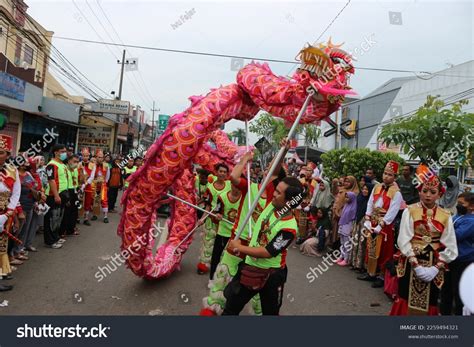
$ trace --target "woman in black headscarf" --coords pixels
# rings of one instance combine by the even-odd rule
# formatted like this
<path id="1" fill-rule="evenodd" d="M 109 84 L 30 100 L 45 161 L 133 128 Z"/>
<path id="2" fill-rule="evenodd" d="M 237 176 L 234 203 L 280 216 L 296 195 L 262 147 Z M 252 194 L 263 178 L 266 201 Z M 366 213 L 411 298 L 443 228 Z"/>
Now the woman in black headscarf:
<path id="1" fill-rule="evenodd" d="M 371 183 L 366 183 L 361 186 L 361 193 L 357 197 L 357 201 L 356 224 L 353 230 L 352 238 L 353 238 L 352 258 L 351 268 L 359 272 L 363 272 L 365 269 L 366 239 L 363 228 L 364 218 L 366 212 L 367 206 L 371 192 L 372 192 L 373 186 Z"/>

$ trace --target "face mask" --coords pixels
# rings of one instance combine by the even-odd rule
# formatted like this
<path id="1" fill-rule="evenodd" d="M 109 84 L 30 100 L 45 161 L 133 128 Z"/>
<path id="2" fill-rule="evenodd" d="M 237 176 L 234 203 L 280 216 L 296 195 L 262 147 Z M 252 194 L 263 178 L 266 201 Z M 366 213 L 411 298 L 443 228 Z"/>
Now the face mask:
<path id="1" fill-rule="evenodd" d="M 70 168 L 73 169 L 77 168 L 78 164 L 70 164 Z"/>
<path id="2" fill-rule="evenodd" d="M 467 207 L 464 206 L 460 204 L 459 203 L 456 207 L 457 211 L 457 214 L 460 215 L 466 215 L 467 213 Z"/>
<path id="3" fill-rule="evenodd" d="M 67 158 L 67 153 L 61 153 L 60 155 L 60 159 L 61 161 L 65 161 Z"/>

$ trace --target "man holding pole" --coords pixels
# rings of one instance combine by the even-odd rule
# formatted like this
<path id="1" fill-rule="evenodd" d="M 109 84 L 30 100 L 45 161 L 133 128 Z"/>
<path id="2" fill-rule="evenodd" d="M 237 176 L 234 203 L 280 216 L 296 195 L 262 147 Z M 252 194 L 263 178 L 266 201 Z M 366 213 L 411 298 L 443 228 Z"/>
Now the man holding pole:
<path id="1" fill-rule="evenodd" d="M 251 298 L 258 294 L 260 294 L 263 315 L 278 315 L 282 303 L 283 287 L 287 277 L 286 256 L 286 250 L 296 236 L 297 228 L 297 223 L 292 211 L 302 200 L 303 187 L 297 178 L 286 177 L 276 187 L 273 196 L 272 203 L 266 207 L 257 220 L 249 246 L 243 245 L 240 239 L 229 241 L 228 248 L 232 250 L 234 254 L 241 254 L 246 256 L 245 261 L 239 265 L 237 273 L 226 288 L 224 294 L 227 300 L 223 315 L 238 315 Z"/>
<path id="2" fill-rule="evenodd" d="M 228 247 L 224 251 L 222 257 L 208 286 L 211 289 L 209 295 L 203 299 L 203 308 L 199 314 L 208 316 L 221 314 L 225 306 L 225 299 L 223 292 L 227 285 L 236 274 L 240 263 L 245 259 L 245 254 L 236 254 Z M 234 168 L 231 174 L 231 182 L 234 187 L 239 189 L 242 195 L 236 219 L 239 223 L 235 223 L 231 231 L 231 238 L 236 237 L 236 232 L 249 212 L 249 200 L 251 205 L 259 195 L 258 192 L 262 185 L 252 182 L 248 191 L 248 181 L 243 175 L 248 163 L 253 159 L 253 152 L 248 152 L 242 157 L 240 161 Z M 282 165 L 283 156 L 279 162 L 275 162 L 273 172 L 278 172 L 278 175 L 271 175 L 269 181 L 251 214 L 252 222 L 253 227 L 263 210 L 270 204 L 275 187 L 278 183 L 285 175 Z M 252 235 L 250 226 L 248 223 L 239 236 L 242 243 L 247 246 Z M 252 309 L 254 314 L 260 315 L 262 311 L 259 296 L 255 296 L 252 300 Z M 283 140 L 281 144 L 285 154 L 289 147 L 289 141 Z M 264 177 L 270 173 L 267 169 L 264 174 Z"/>
<path id="3" fill-rule="evenodd" d="M 200 251 L 199 262 L 197 266 L 197 270 L 198 274 L 204 274 L 210 271 L 210 265 L 214 243 L 220 221 L 213 217 L 211 217 L 206 219 L 204 226 L 203 241 L 202 246 Z M 230 182 L 228 179 L 229 169 L 225 164 L 221 163 L 216 165 L 217 180 L 213 183 L 209 183 L 206 194 L 207 198 L 207 211 L 215 210 L 219 202 L 218 197 L 227 193 L 230 189 Z"/>

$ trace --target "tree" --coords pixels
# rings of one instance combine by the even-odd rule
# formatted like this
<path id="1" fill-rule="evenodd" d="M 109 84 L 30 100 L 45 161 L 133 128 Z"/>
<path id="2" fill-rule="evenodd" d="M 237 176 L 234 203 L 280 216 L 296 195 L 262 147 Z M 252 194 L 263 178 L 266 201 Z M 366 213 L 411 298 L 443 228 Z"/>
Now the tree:
<path id="1" fill-rule="evenodd" d="M 372 151 L 366 148 L 360 149 L 350 149 L 345 147 L 345 148 L 328 151 L 328 152 L 321 155 L 323 165 L 323 169 L 325 176 L 331 179 L 343 176 L 353 175 L 358 179 L 364 175 L 368 167 L 373 168 L 378 180 L 381 181 L 383 172 L 386 165 L 389 160 L 393 160 L 403 165 L 404 161 L 401 157 L 394 153 L 387 153 L 376 151 Z"/>
<path id="2" fill-rule="evenodd" d="M 240 145 L 245 145 L 246 143 L 246 134 L 244 129 L 240 128 L 231 133 L 231 135 L 232 139 L 236 138 L 237 140 L 237 144 Z"/>
<path id="3" fill-rule="evenodd" d="M 455 160 L 456 167 L 473 166 L 474 144 L 474 114 L 463 112 L 462 107 L 467 104 L 468 100 L 462 100 L 451 105 L 451 109 L 446 108 L 444 102 L 432 96 L 428 96 L 425 104 L 413 116 L 395 121 L 383 127 L 378 138 L 388 145 L 392 143 L 401 146 L 402 151 L 412 159 L 419 159 L 424 163 L 429 165 L 434 162 L 443 166 Z"/>
<path id="4" fill-rule="evenodd" d="M 274 151 L 279 150 L 279 145 L 281 140 L 288 135 L 289 129 L 284 124 L 283 120 L 275 118 L 268 113 L 264 113 L 255 120 L 250 123 L 249 130 L 257 135 L 264 136 L 272 145 Z M 309 146 L 317 144 L 318 139 L 321 135 L 321 131 L 319 127 L 313 124 L 306 124 L 302 125 L 298 125 L 296 132 L 298 134 L 303 134 L 305 138 L 305 144 Z"/>

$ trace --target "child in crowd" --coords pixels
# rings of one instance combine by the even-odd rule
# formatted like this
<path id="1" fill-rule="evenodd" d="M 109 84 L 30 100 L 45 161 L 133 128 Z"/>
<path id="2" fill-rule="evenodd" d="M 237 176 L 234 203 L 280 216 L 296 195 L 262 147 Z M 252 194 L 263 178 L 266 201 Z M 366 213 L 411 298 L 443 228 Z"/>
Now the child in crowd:
<path id="1" fill-rule="evenodd" d="M 337 264 L 341 266 L 347 266 L 350 262 L 350 257 L 352 248 L 351 241 L 350 237 L 352 232 L 353 226 L 356 217 L 357 207 L 356 193 L 349 191 L 345 193 L 345 204 L 339 222 L 339 226 L 338 231 L 340 238 L 341 248 L 340 246 L 341 256 L 337 262 Z"/>

